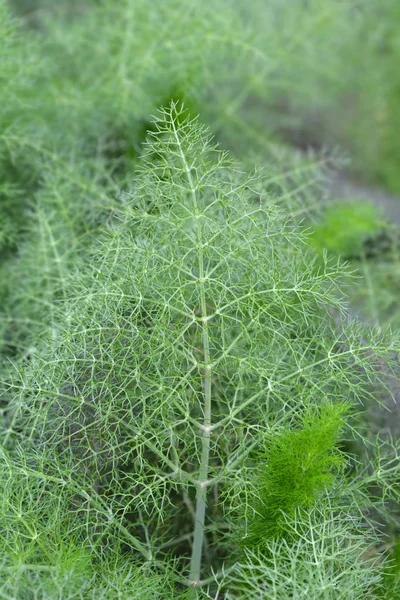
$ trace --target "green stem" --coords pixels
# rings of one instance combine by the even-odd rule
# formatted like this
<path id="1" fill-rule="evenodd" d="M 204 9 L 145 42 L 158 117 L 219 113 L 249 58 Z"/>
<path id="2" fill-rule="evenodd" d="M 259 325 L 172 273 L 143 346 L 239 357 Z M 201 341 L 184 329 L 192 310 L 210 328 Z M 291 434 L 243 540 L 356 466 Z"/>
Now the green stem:
<path id="1" fill-rule="evenodd" d="M 204 377 L 203 381 L 204 395 L 204 417 L 202 431 L 202 448 L 197 486 L 195 521 L 189 579 L 190 585 L 194 587 L 198 586 L 200 582 L 201 564 L 203 550 L 206 506 L 207 500 L 207 482 L 209 466 L 212 394 L 211 390 L 212 374 L 210 356 L 210 348 L 206 296 L 205 292 L 204 253 L 202 239 L 202 227 L 201 220 L 202 214 L 200 213 L 196 195 L 197 191 L 192 176 L 190 168 L 186 159 L 172 115 L 171 121 L 174 135 L 185 171 L 188 182 L 193 203 L 194 214 L 197 220 L 197 233 L 199 277 L 198 282 L 200 287 L 202 332 L 204 367 Z"/>
<path id="2" fill-rule="evenodd" d="M 210 443 L 211 407 L 211 368 L 209 364 L 209 339 L 207 327 L 207 323 L 203 324 L 203 342 L 205 366 L 204 379 L 204 417 L 202 437 L 202 450 L 197 491 L 195 521 L 195 525 L 193 541 L 190 573 L 189 578 L 193 586 L 198 586 L 200 579 L 202 550 L 203 548 L 204 534 L 205 514 L 207 498 L 207 480 L 209 464 Z"/>

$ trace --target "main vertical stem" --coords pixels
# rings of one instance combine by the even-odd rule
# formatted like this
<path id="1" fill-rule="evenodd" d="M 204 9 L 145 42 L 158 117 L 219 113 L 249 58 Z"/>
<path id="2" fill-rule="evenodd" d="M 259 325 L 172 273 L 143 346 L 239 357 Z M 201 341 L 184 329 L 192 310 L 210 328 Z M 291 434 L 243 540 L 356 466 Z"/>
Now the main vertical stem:
<path id="1" fill-rule="evenodd" d="M 204 416 L 202 438 L 202 450 L 197 493 L 196 504 L 195 525 L 192 550 L 191 565 L 189 580 L 195 586 L 200 580 L 201 563 L 204 535 L 205 514 L 207 498 L 207 480 L 209 464 L 210 440 L 211 410 L 211 372 L 209 348 L 209 341 L 207 323 L 203 318 L 203 346 L 205 367 L 204 374 Z"/>
<path id="2" fill-rule="evenodd" d="M 194 215 L 197 220 L 197 231 L 198 261 L 201 310 L 204 374 L 203 386 L 204 390 L 204 412 L 202 438 L 202 448 L 197 488 L 195 521 L 189 579 L 192 586 L 196 587 L 200 580 L 204 535 L 205 519 L 207 499 L 207 484 L 209 465 L 211 422 L 212 392 L 212 371 L 210 357 L 210 347 L 205 286 L 203 236 L 201 220 L 202 216 L 199 210 L 197 198 L 197 192 L 188 163 L 184 154 L 173 116 L 171 115 L 171 122 L 175 139 L 178 147 L 188 182 L 192 199 Z"/>

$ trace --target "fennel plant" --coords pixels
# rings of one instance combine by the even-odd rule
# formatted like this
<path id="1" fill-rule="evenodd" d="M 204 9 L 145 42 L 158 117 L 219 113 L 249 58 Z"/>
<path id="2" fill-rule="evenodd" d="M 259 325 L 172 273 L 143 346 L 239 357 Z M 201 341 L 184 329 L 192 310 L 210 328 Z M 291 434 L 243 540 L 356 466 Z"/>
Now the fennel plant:
<path id="1" fill-rule="evenodd" d="M 313 259 L 306 249 L 304 233 L 264 189 L 261 173 L 248 176 L 215 143 L 198 119 L 191 120 L 174 102 L 155 118 L 129 191 L 121 195 L 113 217 L 88 249 L 89 257 L 65 278 L 64 295 L 57 300 L 50 331 L 45 327 L 30 358 L 11 369 L 4 391 L 10 399 L 3 412 L 1 475 L 4 489 L 0 525 L 3 542 L 0 575 L 2 597 L 35 598 L 147 597 L 172 598 L 343 598 L 379 597 L 383 557 L 372 511 L 385 518 L 384 499 L 396 498 L 398 469 L 393 459 L 374 458 L 361 465 L 339 445 L 364 434 L 353 422 L 362 402 L 371 402 L 377 388 L 387 385 L 389 368 L 395 368 L 398 344 L 388 335 L 350 321 L 339 287 L 345 274 L 339 263 Z M 338 326 L 332 311 L 347 318 Z M 372 484 L 383 492 L 368 495 Z"/>

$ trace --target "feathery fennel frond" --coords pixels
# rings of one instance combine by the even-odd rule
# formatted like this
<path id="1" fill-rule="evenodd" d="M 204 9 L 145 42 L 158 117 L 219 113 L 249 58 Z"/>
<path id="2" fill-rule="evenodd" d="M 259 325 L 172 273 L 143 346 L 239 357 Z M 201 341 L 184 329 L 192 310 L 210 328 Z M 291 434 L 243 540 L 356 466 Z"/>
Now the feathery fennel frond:
<path id="1" fill-rule="evenodd" d="M 51 336 L 46 331 L 26 366 L 18 365 L 7 391 L 14 397 L 5 411 L 2 461 L 13 498 L 22 481 L 41 491 L 27 497 L 31 525 L 23 531 L 24 540 L 41 558 L 29 555 L 32 564 L 50 564 L 37 542 L 37 530 L 45 515 L 60 510 L 61 535 L 87 550 L 95 564 L 106 565 L 111 557 L 123 557 L 134 570 L 143 564 L 153 572 L 174 572 L 178 587 L 189 585 L 200 598 L 209 592 L 194 590 L 222 585 L 217 570 L 234 561 L 232 539 L 244 494 L 254 482 L 248 473 L 257 466 L 257 454 L 264 446 L 266 435 L 282 435 L 282 428 L 306 415 L 311 406 L 337 405 L 331 411 L 341 411 L 340 397 L 356 404 L 370 396 L 372 387 L 382 379 L 379 366 L 399 349 L 380 332 L 368 333 L 349 321 L 338 333 L 328 308 L 346 313 L 338 283 L 343 273 L 339 264 L 310 262 L 302 233 L 258 184 L 259 175 L 248 176 L 213 143 L 207 130 L 198 120 L 188 119 L 180 105 L 173 104 L 156 117 L 130 191 L 122 196 L 116 217 L 92 247 L 86 267 L 68 278 L 54 314 Z M 340 565 L 323 552 L 333 536 L 310 506 L 311 531 L 318 528 L 322 572 L 327 569 L 341 586 Z M 277 547 L 277 560 L 291 561 L 296 546 L 279 550 L 286 540 L 265 542 Z M 311 573 L 312 547 L 307 540 L 300 551 L 308 555 L 301 577 Z M 3 513 L 2 529 L 15 527 L 14 509 Z M 284 517 L 303 537 L 302 514 L 290 522 L 290 509 Z M 359 589 L 365 589 L 363 575 L 366 565 L 353 572 Z M 356 548 L 365 543 L 359 529 L 344 525 L 345 532 L 355 531 Z M 275 577 L 266 560 L 262 567 L 268 571 L 268 583 Z M 349 549 L 354 568 L 361 554 Z"/>
<path id="2" fill-rule="evenodd" d="M 313 506 L 319 496 L 335 483 L 335 475 L 344 469 L 345 456 L 336 448 L 344 425 L 344 416 L 349 407 L 338 402 L 332 405 L 308 408 L 300 415 L 300 422 L 297 426 L 277 431 L 268 438 L 259 458 L 259 467 L 255 484 L 254 517 L 243 540 L 243 544 L 248 547 L 264 544 L 269 539 L 279 538 L 285 535 L 285 527 L 289 516 L 294 516 L 296 510 Z"/>
<path id="3" fill-rule="evenodd" d="M 378 552 L 374 546 L 378 541 L 370 530 L 367 537 L 361 520 L 351 514 L 351 510 L 339 511 L 326 500 L 309 511 L 299 512 L 294 519 L 287 520 L 286 527 L 291 534 L 289 538 L 273 539 L 265 544 L 263 548 L 247 551 L 246 557 L 235 570 L 225 576 L 226 599 L 244 600 L 250 598 L 285 600 L 300 600 L 308 598 L 323 598 L 327 600 L 356 600 L 365 597 L 376 598 L 380 587 L 381 570 L 378 563 Z"/>

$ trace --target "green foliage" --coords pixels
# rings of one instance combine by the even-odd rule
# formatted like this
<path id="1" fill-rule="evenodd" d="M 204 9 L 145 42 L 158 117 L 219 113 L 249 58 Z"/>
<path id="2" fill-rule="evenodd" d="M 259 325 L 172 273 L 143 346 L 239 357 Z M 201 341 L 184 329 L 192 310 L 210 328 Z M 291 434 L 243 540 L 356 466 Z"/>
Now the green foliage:
<path id="1" fill-rule="evenodd" d="M 322 220 L 316 224 L 310 237 L 310 244 L 320 252 L 325 249 L 337 255 L 341 255 L 346 258 L 357 257 L 363 252 L 364 242 L 369 238 L 373 238 L 380 230 L 384 224 L 383 220 L 380 216 L 378 210 L 373 204 L 364 201 L 350 201 L 340 204 L 334 204 L 330 206 L 324 211 Z"/>
<path id="2" fill-rule="evenodd" d="M 378 597 L 383 583 L 381 538 L 371 513 L 382 526 L 389 520 L 384 500 L 398 501 L 398 450 L 389 445 L 362 456 L 357 464 L 337 449 L 343 432 L 369 445 L 369 434 L 346 417 L 342 398 L 357 410 L 379 397 L 396 365 L 399 343 L 381 330 L 368 329 L 349 319 L 340 283 L 347 276 L 336 261 L 312 258 L 298 220 L 319 210 L 329 169 L 337 164 L 336 153 L 296 153 L 275 138 L 298 127 L 290 115 L 294 105 L 305 122 L 310 98 L 334 116 L 364 58 L 346 60 L 375 11 L 348 3 L 294 2 L 255 2 L 246 7 L 232 0 L 207 0 L 203 2 L 126 0 L 83 3 L 11 2 L 35 31 L 21 28 L 0 0 L 0 200 L 2 395 L 0 407 L 1 427 L 0 596 L 8 599 L 131 598 L 344 598 Z M 377 227 L 371 211 L 356 215 L 353 206 L 339 241 L 342 253 L 360 246 Z M 237 532 L 248 529 L 253 547 L 237 549 Z M 212 140 L 210 131 L 243 162 L 239 166 Z M 266 165 L 263 174 L 246 175 L 256 161 Z M 374 77 L 369 73 L 357 89 L 358 99 Z M 180 101 L 201 119 L 189 120 Z M 326 214 L 337 225 L 341 208 Z M 327 222 L 323 236 L 335 237 Z M 158 105 L 168 106 L 153 119 Z"/>
<path id="3" fill-rule="evenodd" d="M 0 7 L 0 123 L 0 251 L 3 255 L 15 247 L 17 237 L 23 222 L 24 192 L 27 186 L 32 184 L 34 177 L 34 172 L 25 157 L 20 156 L 13 137 L 16 132 L 26 129 L 26 117 L 32 103 L 29 93 L 36 75 L 35 68 L 36 48 L 33 39 L 28 35 L 24 46 L 18 35 L 16 26 L 9 14 L 4 1 L 0 0 Z"/>
<path id="4" fill-rule="evenodd" d="M 395 193 L 400 194 L 399 160 L 400 148 L 397 132 L 400 124 L 398 109 L 400 98 L 400 77 L 398 67 L 400 56 L 400 4 L 394 0 L 385 0 L 377 6 L 372 5 L 363 28 L 364 39 L 366 40 L 366 55 L 363 60 L 366 68 L 360 80 L 357 108 L 359 115 L 348 135 L 354 134 L 353 142 L 358 166 L 367 170 L 368 174 Z"/>
<path id="5" fill-rule="evenodd" d="M 320 495 L 334 484 L 336 474 L 340 473 L 344 466 L 344 457 L 337 447 L 344 422 L 344 416 L 348 408 L 344 403 L 307 408 L 299 417 L 299 423 L 294 427 L 286 427 L 267 438 L 265 451 L 260 457 L 260 465 L 255 488 L 257 494 L 254 519 L 242 542 L 247 546 L 258 546 L 265 543 L 269 540 L 283 536 L 288 522 L 288 517 L 293 518 L 296 511 L 313 505 Z"/>
<path id="6" fill-rule="evenodd" d="M 378 326 L 390 325 L 397 330 L 400 324 L 400 317 L 398 307 L 399 288 L 400 242 L 398 227 L 383 220 L 378 210 L 372 204 L 364 202 L 347 202 L 343 204 L 335 204 L 325 209 L 313 224 L 308 244 L 321 255 L 326 248 L 330 255 L 340 255 L 351 262 L 359 277 L 357 282 L 348 288 L 350 302 L 359 315 Z"/>
<path id="7" fill-rule="evenodd" d="M 363 178 L 378 181 L 395 191 L 400 189 L 398 171 L 397 109 L 399 96 L 399 9 L 397 0 L 332 2 L 323 3 L 319 0 L 285 2 L 257 0 L 245 7 L 234 0 L 209 0 L 189 5 L 179 0 L 157 1 L 150 12 L 144 1 L 124 0 L 117 5 L 109 1 L 80 3 L 75 0 L 55 4 L 45 0 L 28 3 L 23 0 L 11 0 L 11 5 L 47 34 L 46 54 L 53 56 L 46 69 L 51 72 L 52 85 L 45 85 L 46 91 L 56 102 L 56 113 L 67 115 L 67 122 L 79 125 L 82 131 L 127 152 L 138 143 L 137 135 L 155 106 L 180 98 L 192 103 L 230 148 L 245 155 L 249 150 L 265 152 L 274 135 L 291 139 L 302 146 L 340 143 L 352 153 L 354 165 Z M 57 125 L 68 134 L 61 117 Z M 54 114 L 54 101 L 45 108 Z M 68 16 L 68 26 L 59 14 Z"/>
<path id="8" fill-rule="evenodd" d="M 241 561 L 233 573 L 229 575 L 229 590 L 225 598 L 232 600 L 247 600 L 248 598 L 290 600 L 304 598 L 331 600 L 360 600 L 364 598 L 377 598 L 377 592 L 381 587 L 381 570 L 378 562 L 378 553 L 374 544 L 378 542 L 370 530 L 367 536 L 360 534 L 362 525 L 354 515 L 349 516 L 349 507 L 344 512 L 338 512 L 325 502 L 321 505 L 317 505 L 309 512 L 298 513 L 295 520 L 287 520 L 286 527 L 290 535 L 290 540 L 280 539 L 267 541 L 262 549 L 247 550 L 246 559 Z"/>
<path id="9" fill-rule="evenodd" d="M 400 325 L 400 314 L 398 310 L 400 262 L 400 249 L 398 228 L 393 226 L 382 231 L 380 235 L 372 239 L 365 245 L 364 254 L 355 264 L 363 278 L 362 283 L 351 289 L 351 301 L 365 318 L 380 326 L 390 324 L 394 329 L 398 329 Z"/>
<path id="10" fill-rule="evenodd" d="M 318 270 L 303 251 L 303 235 L 264 192 L 258 176 L 246 177 L 225 153 L 214 146 L 206 129 L 196 120 L 189 120 L 175 104 L 157 116 L 140 161 L 131 191 L 120 197 L 119 210 L 89 249 L 89 258 L 70 276 L 65 272 L 64 293 L 28 360 L 11 370 L 7 386 L 10 400 L 3 414 L 2 471 L 7 482 L 0 524 L 6 540 L 2 558 L 10 584 L 24 595 L 27 577 L 36 572 L 36 586 L 45 598 L 63 586 L 82 597 L 90 597 L 79 574 L 91 565 L 94 581 L 106 578 L 107 589 L 89 587 L 105 597 L 120 586 L 109 563 L 124 564 L 133 579 L 131 597 L 135 597 L 138 581 L 135 575 L 141 564 L 150 571 L 149 596 L 161 580 L 165 598 L 192 588 L 192 595 L 205 598 L 221 589 L 228 597 L 242 597 L 225 569 L 235 565 L 233 534 L 237 530 L 245 496 L 247 503 L 246 521 L 253 512 L 255 454 L 263 450 L 268 431 L 267 459 L 278 466 L 280 450 L 285 443 L 288 475 L 296 476 L 296 493 L 282 500 L 287 524 L 278 519 L 280 529 L 294 527 L 301 537 L 305 514 L 312 531 L 322 526 L 313 502 L 334 503 L 333 513 L 341 509 L 339 499 L 323 497 L 343 461 L 335 447 L 343 424 L 344 407 L 334 399 L 345 396 L 351 402 L 367 401 L 373 394 L 373 384 L 385 383 L 379 367 L 398 353 L 398 347 L 380 332 L 369 332 L 350 322 L 338 333 L 332 323 L 328 307 L 345 310 L 337 291 L 341 268 L 327 263 Z M 342 598 L 350 583 L 343 574 L 350 573 L 355 597 L 381 575 L 368 563 L 360 563 L 360 549 L 366 543 L 363 529 L 366 489 L 346 508 L 361 520 L 344 520 L 337 536 L 320 539 L 331 551 L 321 550 L 322 571 L 339 585 Z M 267 470 L 258 493 L 272 496 L 275 509 L 287 488 L 276 469 Z M 313 546 L 307 543 L 298 555 L 305 569 L 301 585 L 318 597 L 320 582 L 306 576 Z M 267 543 L 282 544 L 278 530 L 268 527 Z M 263 563 L 269 575 L 259 589 L 273 584 L 267 557 Z M 347 535 L 359 541 L 350 553 L 344 542 Z M 305 444 L 315 453 L 312 459 L 304 454 Z M 170 593 L 164 577 L 179 589 Z"/>
<path id="11" fill-rule="evenodd" d="M 78 18 L 89 9 L 94 7 L 98 2 L 98 0 L 88 0 L 84 3 L 79 0 L 64 0 L 60 3 L 55 3 L 50 0 L 10 0 L 11 9 L 28 24 L 32 27 L 39 29 L 43 29 L 43 23 L 50 15 L 65 19 L 66 21 Z"/>
<path id="12" fill-rule="evenodd" d="M 384 576 L 385 576 L 386 584 L 384 592 L 382 593 L 382 597 L 388 600 L 398 597 L 400 590 L 400 548 L 399 539 L 395 538 L 392 546 L 390 550 L 390 559 L 387 563 Z"/>
<path id="13" fill-rule="evenodd" d="M 136 163 L 152 114 L 160 104 L 182 99 L 194 115 L 199 113 L 225 143 L 252 168 L 255 158 L 268 156 L 268 186 L 272 194 L 299 216 L 306 214 L 310 205 L 315 206 L 325 177 L 323 173 L 327 157 L 293 155 L 287 148 L 267 145 L 269 134 L 261 132 L 254 138 L 254 125 L 246 118 L 236 119 L 236 107 L 241 110 L 253 93 L 252 82 L 274 70 L 278 57 L 274 57 L 266 72 L 265 55 L 257 47 L 259 40 L 252 29 L 251 16 L 230 1 L 212 0 L 190 6 L 179 0 L 158 1 L 149 12 L 147 2 L 125 1 L 87 4 L 83 13 L 75 12 L 75 1 L 64 4 L 75 15 L 71 22 L 54 18 L 59 9 L 44 1 L 31 4 L 38 32 L 24 30 L 10 18 L 3 2 L 1 15 L 6 43 L 2 43 L 0 77 L 8 83 L 2 87 L 1 135 L 0 139 L 1 209 L 0 241 L 3 245 L 0 268 L 2 313 L 0 317 L 3 351 L 12 357 L 28 353 L 35 344 L 30 342 L 44 322 L 50 324 L 55 302 L 65 288 L 64 276 L 74 262 L 75 251 L 83 255 L 97 229 L 116 208 L 119 190 L 125 188 Z"/>

